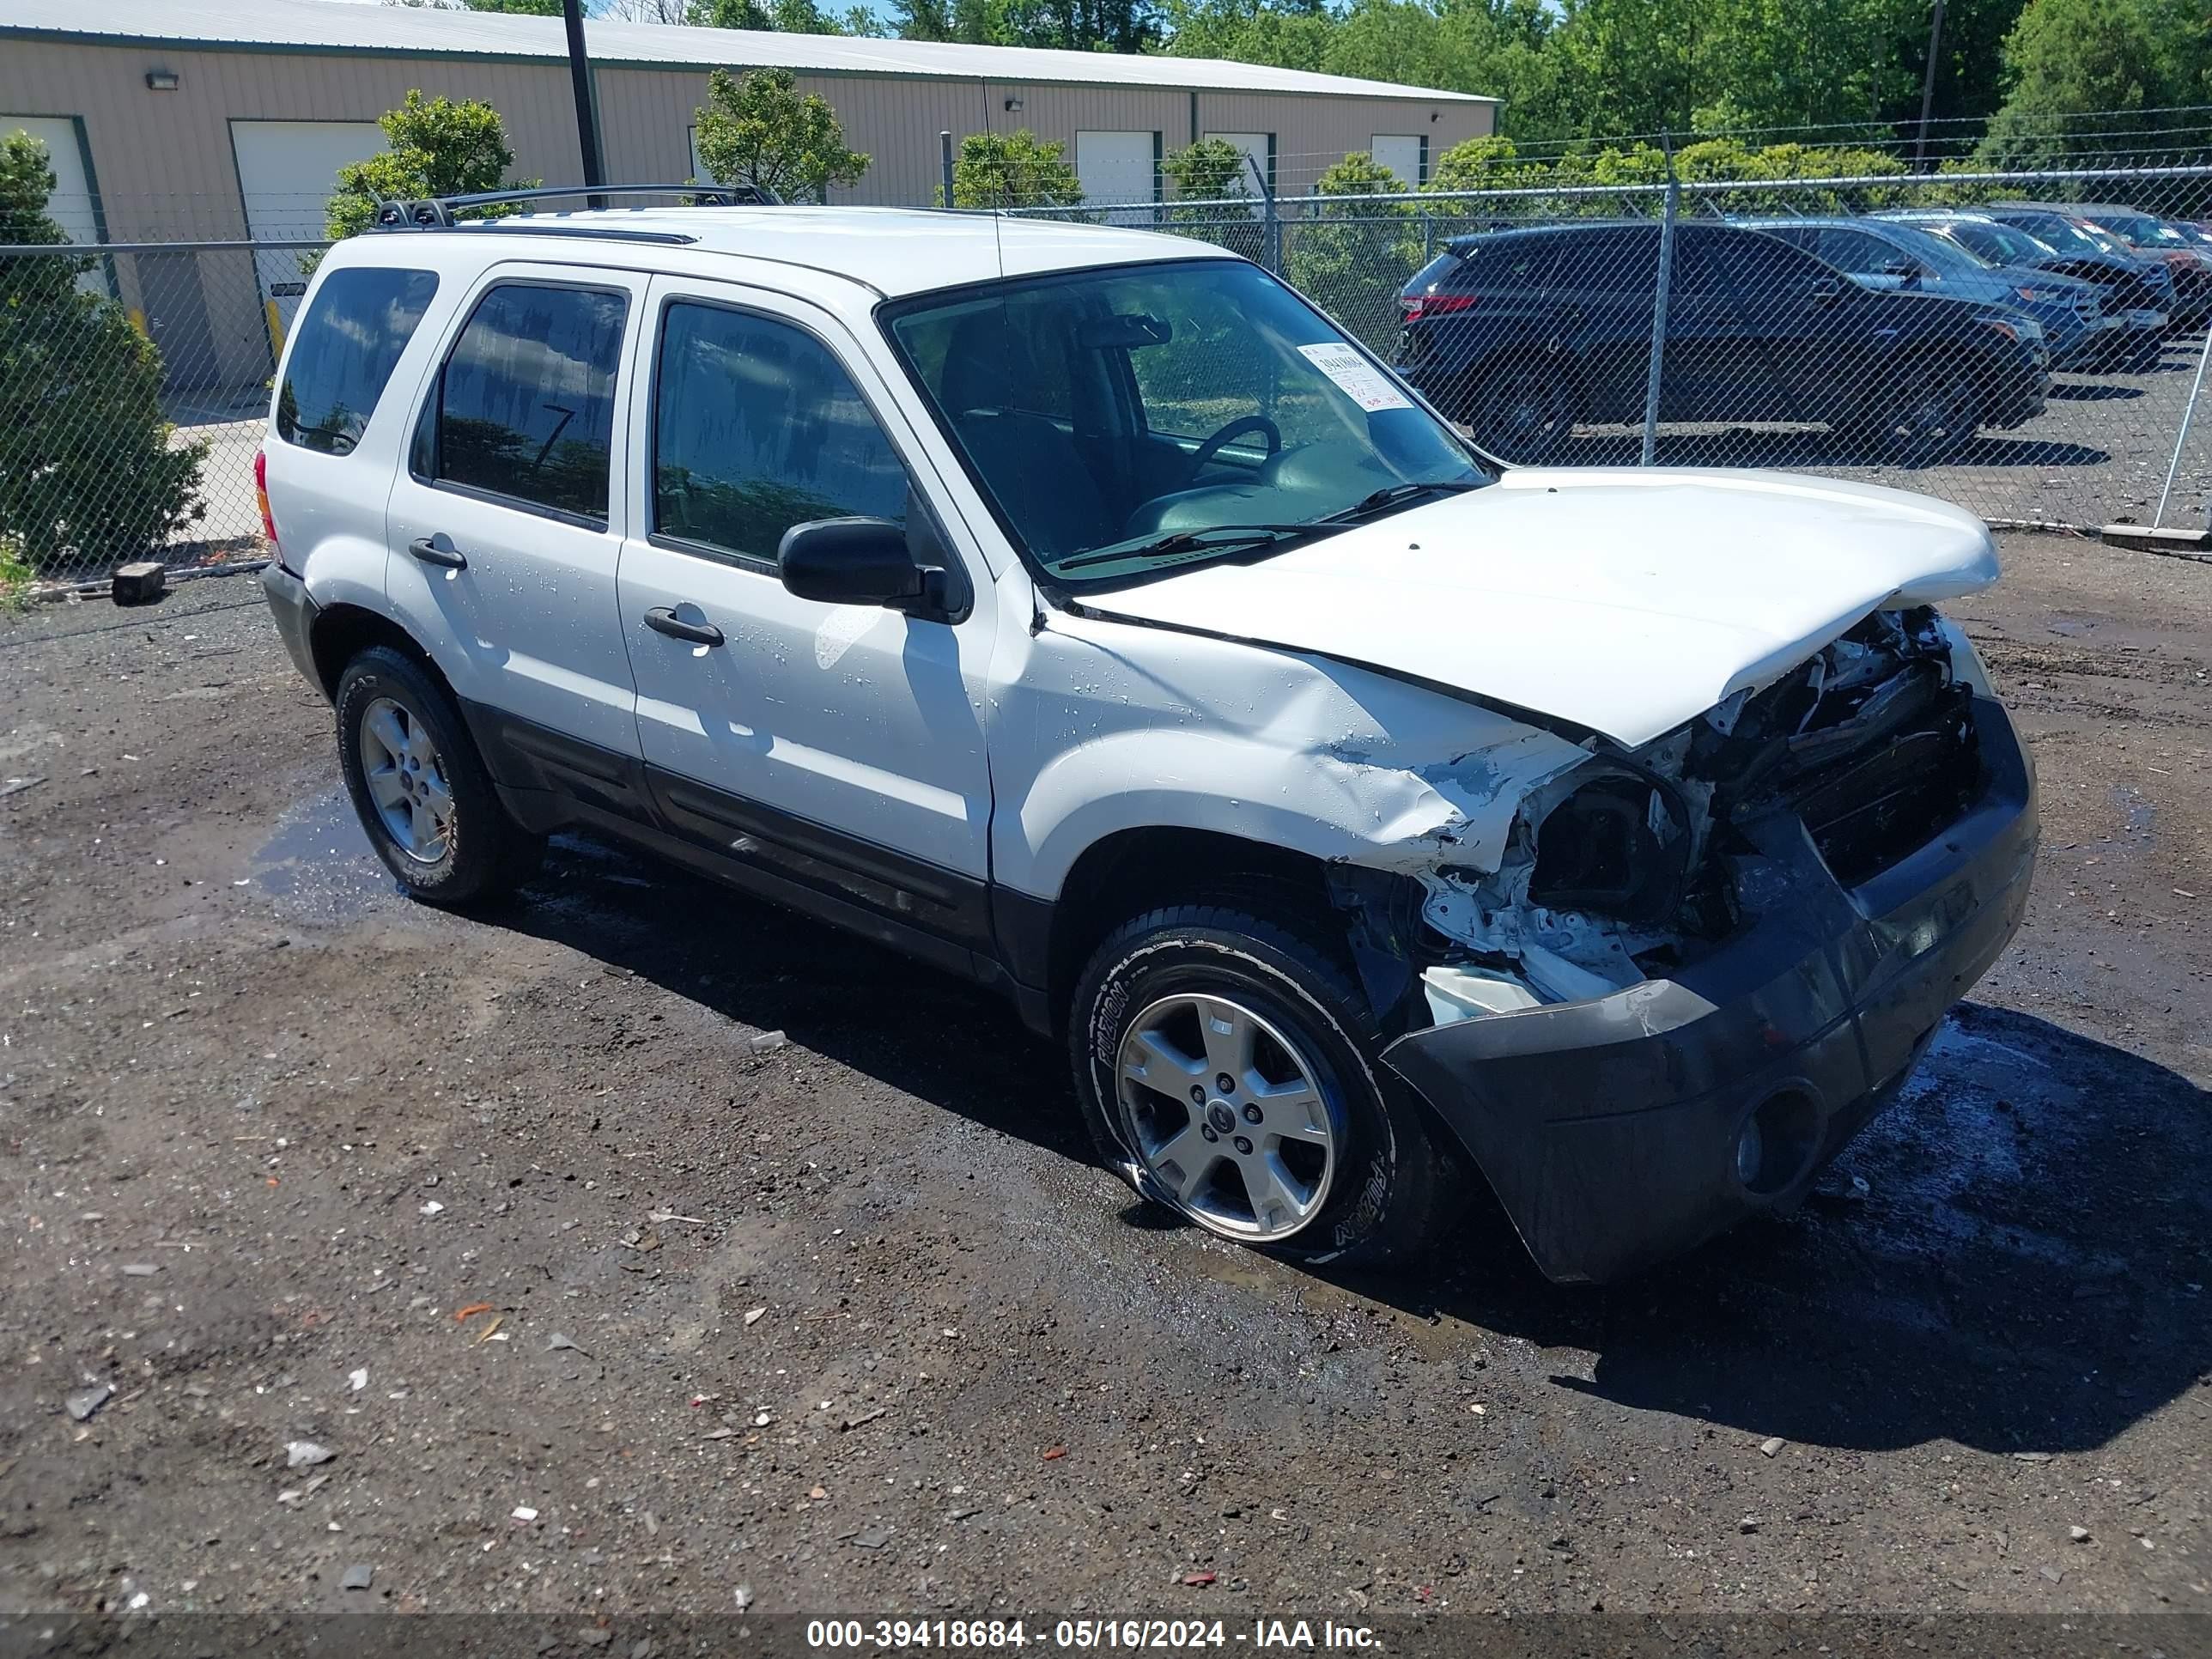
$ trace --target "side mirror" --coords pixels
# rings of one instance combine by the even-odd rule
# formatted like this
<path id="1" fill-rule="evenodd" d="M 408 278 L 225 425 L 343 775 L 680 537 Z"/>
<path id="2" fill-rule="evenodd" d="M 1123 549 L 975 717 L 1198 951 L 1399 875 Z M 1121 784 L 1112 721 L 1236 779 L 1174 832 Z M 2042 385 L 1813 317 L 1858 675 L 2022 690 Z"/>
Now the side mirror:
<path id="1" fill-rule="evenodd" d="M 797 597 L 830 604 L 890 605 L 922 599 L 926 594 L 925 572 L 914 561 L 904 527 L 886 519 L 846 516 L 795 524 L 785 532 L 778 549 L 779 570 L 784 587 Z"/>
<path id="2" fill-rule="evenodd" d="M 1823 304 L 1832 302 L 1841 297 L 1842 285 L 1838 279 L 1832 277 L 1818 277 L 1809 284 L 1809 294 L 1814 302 Z"/>

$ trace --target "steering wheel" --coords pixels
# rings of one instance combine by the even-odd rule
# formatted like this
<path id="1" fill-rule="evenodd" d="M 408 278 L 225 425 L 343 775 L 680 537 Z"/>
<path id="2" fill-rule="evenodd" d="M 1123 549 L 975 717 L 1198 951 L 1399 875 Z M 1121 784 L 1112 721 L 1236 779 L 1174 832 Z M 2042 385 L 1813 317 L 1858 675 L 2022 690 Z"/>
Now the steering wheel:
<path id="1" fill-rule="evenodd" d="M 1282 447 L 1281 434 L 1275 422 L 1263 416 L 1253 415 L 1231 422 L 1206 438 L 1194 453 L 1190 465 L 1189 476 L 1194 478 L 1218 457 L 1219 452 L 1236 438 L 1247 433 L 1258 432 L 1267 438 L 1267 453 L 1270 458 L 1280 453 Z"/>

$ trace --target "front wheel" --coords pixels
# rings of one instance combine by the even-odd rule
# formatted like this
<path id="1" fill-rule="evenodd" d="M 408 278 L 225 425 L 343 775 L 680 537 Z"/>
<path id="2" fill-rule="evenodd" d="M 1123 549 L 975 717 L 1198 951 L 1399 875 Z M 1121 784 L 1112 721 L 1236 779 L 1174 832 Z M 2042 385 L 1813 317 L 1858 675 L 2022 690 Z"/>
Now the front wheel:
<path id="1" fill-rule="evenodd" d="M 1881 449 L 1881 459 L 1905 467 L 1923 467 L 1954 458 L 1975 435 L 1982 398 L 1971 368 L 1930 361 L 1907 367 L 1882 399 L 1869 433 Z"/>
<path id="2" fill-rule="evenodd" d="M 1071 1045 L 1079 1101 L 1103 1159 L 1138 1191 L 1212 1233 L 1303 1261 L 1375 1265 L 1417 1256 L 1437 1227 L 1449 1181 L 1419 1108 L 1377 1063 L 1380 1040 L 1363 999 L 1331 955 L 1294 923 L 1218 906 L 1182 905 L 1156 911 L 1120 927 L 1097 951 L 1079 983 L 1070 1016 Z"/>
<path id="3" fill-rule="evenodd" d="M 505 810 L 450 696 L 419 664 L 394 649 L 379 646 L 357 655 L 341 675 L 335 700 L 342 770 L 358 816 L 380 859 L 410 896 L 431 903 L 452 907 L 493 898 L 510 891 L 534 872 L 544 852 L 544 841 L 524 831 Z"/>

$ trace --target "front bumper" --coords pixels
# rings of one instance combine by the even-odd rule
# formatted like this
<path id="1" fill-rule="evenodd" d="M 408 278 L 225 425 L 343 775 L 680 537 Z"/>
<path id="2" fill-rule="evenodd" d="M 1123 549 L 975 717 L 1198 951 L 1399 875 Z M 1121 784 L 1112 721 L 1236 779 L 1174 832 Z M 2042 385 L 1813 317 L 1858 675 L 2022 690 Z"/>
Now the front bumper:
<path id="1" fill-rule="evenodd" d="M 278 632 L 297 670 L 319 690 L 325 689 L 313 657 L 311 632 L 320 611 L 308 594 L 303 580 L 273 559 L 262 568 L 262 586 Z"/>
<path id="2" fill-rule="evenodd" d="M 1784 813 L 1746 827 L 1759 852 L 1741 872 L 1744 906 L 1759 918 L 1745 933 L 1673 979 L 1648 981 L 1604 998 L 1474 1018 L 1406 1035 L 1385 1049 L 1384 1061 L 1435 1108 L 1479 1164 L 1541 1271 L 1557 1281 L 1609 1281 L 1680 1252 L 1753 1213 L 1798 1202 L 1817 1172 L 1896 1094 L 1948 1012 L 2000 955 L 2021 922 L 2039 833 L 2032 766 L 2001 706 L 1983 697 L 1973 704 L 1984 773 L 1978 796 L 1941 835 L 1854 890 L 1830 877 L 1800 822 Z M 1809 1098 L 1815 1130 L 1802 1169 L 1773 1192 L 1754 1193 L 1737 1177 L 1736 1146 L 1746 1122 L 1761 1104 L 1787 1092 Z"/>

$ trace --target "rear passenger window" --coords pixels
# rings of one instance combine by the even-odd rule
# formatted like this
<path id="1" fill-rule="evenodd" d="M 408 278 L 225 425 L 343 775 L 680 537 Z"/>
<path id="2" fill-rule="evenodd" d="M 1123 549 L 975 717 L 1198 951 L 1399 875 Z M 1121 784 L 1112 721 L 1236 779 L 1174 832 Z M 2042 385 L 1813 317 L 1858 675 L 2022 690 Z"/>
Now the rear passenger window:
<path id="1" fill-rule="evenodd" d="M 276 403 L 276 428 L 280 439 L 301 447 L 335 455 L 349 454 L 356 445 L 401 356 L 437 289 L 437 276 L 427 270 L 363 267 L 329 273 L 296 330 Z"/>
<path id="2" fill-rule="evenodd" d="M 457 340 L 440 379 L 428 459 L 433 479 L 604 525 L 607 518 L 614 389 L 629 301 L 624 294 L 530 283 L 507 283 L 487 289 Z"/>
<path id="3" fill-rule="evenodd" d="M 842 365 L 819 341 L 797 328 L 752 314 L 705 305 L 672 303 L 665 312 L 655 400 L 654 525 L 659 533 L 757 560 L 774 562 L 783 533 L 794 524 L 850 514 L 904 520 L 908 485 L 906 471 Z"/>

